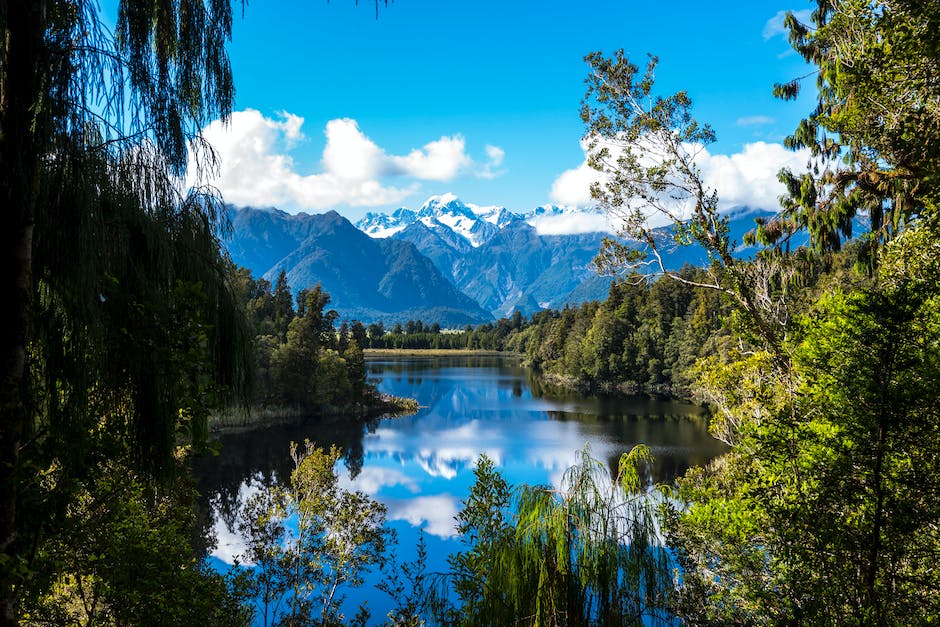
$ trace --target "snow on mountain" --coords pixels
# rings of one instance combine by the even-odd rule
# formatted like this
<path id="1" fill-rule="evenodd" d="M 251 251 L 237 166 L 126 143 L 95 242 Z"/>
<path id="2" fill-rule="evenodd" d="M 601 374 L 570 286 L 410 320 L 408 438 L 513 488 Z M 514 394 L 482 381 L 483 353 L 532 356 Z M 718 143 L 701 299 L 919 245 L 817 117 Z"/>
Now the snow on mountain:
<path id="1" fill-rule="evenodd" d="M 468 203 L 467 206 L 478 216 L 485 221 L 501 229 L 516 220 L 521 219 L 521 216 L 508 210 L 507 208 L 500 206 L 480 206 Z"/>
<path id="2" fill-rule="evenodd" d="M 416 213 L 406 208 L 400 208 L 395 210 L 392 214 L 388 214 L 380 212 L 369 212 L 362 219 L 354 224 L 357 228 L 373 238 L 387 238 L 399 232 L 416 220 Z"/>
<path id="3" fill-rule="evenodd" d="M 373 238 L 385 238 L 398 234 L 415 221 L 419 221 L 446 240 L 451 240 L 455 234 L 473 248 L 479 247 L 508 225 L 523 220 L 535 228 L 539 235 L 581 234 L 612 231 L 605 215 L 601 212 L 554 205 L 543 205 L 525 213 L 517 213 L 498 205 L 484 206 L 465 203 L 452 193 L 446 193 L 429 197 L 416 212 L 401 207 L 390 214 L 370 212 L 355 225 Z"/>
<path id="4" fill-rule="evenodd" d="M 426 226 L 448 240 L 455 234 L 464 240 L 472 247 L 478 247 L 490 238 L 502 227 L 518 217 L 501 207 L 480 207 L 465 204 L 453 194 L 447 193 L 442 195 L 432 196 L 415 212 L 401 207 L 391 214 L 370 212 L 355 224 L 358 228 L 374 238 L 385 238 L 400 232 L 413 223 L 420 220 Z"/>

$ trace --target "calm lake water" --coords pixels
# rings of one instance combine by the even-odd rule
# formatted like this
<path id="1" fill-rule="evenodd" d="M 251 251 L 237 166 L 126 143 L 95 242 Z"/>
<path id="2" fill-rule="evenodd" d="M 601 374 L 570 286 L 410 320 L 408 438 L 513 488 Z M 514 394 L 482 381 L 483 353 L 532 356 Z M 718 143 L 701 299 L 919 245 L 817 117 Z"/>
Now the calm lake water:
<path id="1" fill-rule="evenodd" d="M 412 559 L 419 530 L 424 531 L 429 553 L 428 571 L 445 572 L 447 555 L 461 549 L 454 537 L 454 520 L 472 483 L 474 462 L 482 452 L 490 455 L 510 484 L 557 484 L 579 450 L 589 444 L 593 455 L 615 469 L 620 455 L 640 442 L 650 447 L 656 460 L 651 472 L 654 482 L 670 482 L 690 466 L 704 463 L 724 450 L 707 432 L 705 411 L 695 405 L 673 400 L 648 397 L 586 397 L 545 388 L 512 357 L 471 357 L 386 358 L 367 362 L 369 379 L 383 392 L 417 399 L 422 409 L 414 416 L 379 420 L 365 426 L 336 420 L 221 437 L 222 454 L 197 466 L 200 491 L 208 503 L 205 527 L 214 531 L 219 541 L 209 560 L 221 569 L 244 549 L 234 520 L 240 503 L 261 485 L 286 481 L 290 474 L 289 443 L 307 438 L 326 448 L 335 443 L 344 450 L 343 484 L 371 495 L 388 507 L 388 520 L 399 536 L 398 555 L 404 560 Z M 361 591 L 349 590 L 350 602 L 368 601 L 374 619 L 380 620 L 389 608 L 389 599 L 366 585 Z"/>

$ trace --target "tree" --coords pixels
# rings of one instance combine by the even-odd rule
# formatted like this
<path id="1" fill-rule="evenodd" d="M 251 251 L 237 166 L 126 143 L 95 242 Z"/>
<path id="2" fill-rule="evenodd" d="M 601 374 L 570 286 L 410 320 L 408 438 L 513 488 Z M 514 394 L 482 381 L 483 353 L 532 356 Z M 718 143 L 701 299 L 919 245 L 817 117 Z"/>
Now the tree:
<path id="1" fill-rule="evenodd" d="M 294 316 L 293 299 L 289 288 L 287 282 L 286 272 L 282 269 L 278 275 L 275 283 L 273 295 L 274 321 L 278 337 L 285 338 L 288 325 Z"/>
<path id="2" fill-rule="evenodd" d="M 231 389 L 244 384 L 243 335 L 218 259 L 217 227 L 222 205 L 211 194 L 181 192 L 178 181 L 186 169 L 189 149 L 208 157 L 198 130 L 211 119 L 231 112 L 233 89 L 225 44 L 231 33 L 230 2 L 193 0 L 184 8 L 151 3 L 121 3 L 113 38 L 103 26 L 97 8 L 75 0 L 5 2 L 0 9 L 0 192 L 0 287 L 6 295 L 10 322 L 0 332 L 0 544 L 0 625 L 16 623 L 16 604 L 31 571 L 30 545 L 51 526 L 67 495 L 46 493 L 34 480 L 36 469 L 60 468 L 63 474 L 55 489 L 61 492 L 96 459 L 88 429 L 97 421 L 92 412 L 127 408 L 125 432 L 139 464 L 155 470 L 168 467 L 180 416 L 183 372 L 173 372 L 174 355 L 149 350 L 165 344 L 178 309 L 173 296 L 180 281 L 200 285 L 207 298 L 196 307 L 203 315 L 206 356 L 202 371 Z M 89 402 L 93 394 L 113 396 L 109 409 Z M 202 429 L 194 422 L 188 434 L 197 441 Z"/>
<path id="3" fill-rule="evenodd" d="M 681 482 L 688 509 L 674 514 L 673 537 L 684 566 L 681 613 L 695 620 L 718 620 L 749 623 L 780 622 L 878 624 L 925 623 L 940 617 L 940 581 L 933 566 L 940 543 L 936 530 L 940 512 L 935 503 L 940 491 L 938 441 L 940 418 L 934 399 L 940 390 L 940 308 L 940 272 L 935 235 L 916 229 L 887 247 L 879 286 L 824 298 L 802 318 L 789 369 L 776 368 L 767 354 L 750 355 L 726 366 L 710 365 L 702 382 L 720 404 L 721 414 L 711 428 L 734 449 L 714 467 L 696 471 Z"/>
<path id="4" fill-rule="evenodd" d="M 692 283 L 718 290 L 735 300 L 756 340 L 777 350 L 786 333 L 790 314 L 786 297 L 793 269 L 788 260 L 766 256 L 745 264 L 733 256 L 735 244 L 729 237 L 728 217 L 719 214 L 718 191 L 707 186 L 696 160 L 699 153 L 716 139 L 711 127 L 699 124 L 691 115 L 692 102 L 684 90 L 665 97 L 654 94 L 654 72 L 658 59 L 651 57 L 643 74 L 620 49 L 609 59 L 597 51 L 585 57 L 591 68 L 580 116 L 587 126 L 588 163 L 604 175 L 604 181 L 592 184 L 591 195 L 620 225 L 619 233 L 629 244 L 607 237 L 595 263 L 600 270 L 613 273 L 642 264 L 652 265 L 659 274 L 687 283 L 691 280 L 666 269 L 661 257 L 664 247 L 697 243 L 706 250 L 712 262 L 709 279 Z M 671 241 L 663 239 L 651 226 L 650 217 L 666 218 L 673 232 Z M 632 242 L 639 242 L 644 249 L 634 248 Z"/>
<path id="5" fill-rule="evenodd" d="M 377 323 L 373 323 L 368 326 L 368 335 L 370 342 L 369 346 L 372 347 L 375 341 L 383 339 L 386 333 L 383 322 L 379 322 Z M 360 346 L 364 346 L 362 343 Z"/>
<path id="6" fill-rule="evenodd" d="M 477 462 L 476 481 L 458 518 L 458 530 L 469 549 L 450 558 L 454 587 L 463 604 L 443 620 L 466 625 L 510 624 L 518 622 L 531 625 L 624 625 L 667 624 L 672 620 L 665 607 L 673 585 L 667 552 L 655 544 L 654 493 L 647 493 L 641 477 L 643 465 L 650 462 L 649 451 L 640 445 L 621 457 L 616 478 L 585 449 L 576 464 L 565 472 L 560 488 L 522 486 L 517 492 L 513 516 L 508 510 L 510 489 L 485 455 Z"/>
<path id="7" fill-rule="evenodd" d="M 843 238 L 852 234 L 852 219 L 861 212 L 868 215 L 872 231 L 864 236 L 861 262 L 870 269 L 876 261 L 879 245 L 896 237 L 904 225 L 923 213 L 928 203 L 935 206 L 939 191 L 936 173 L 940 168 L 940 142 L 937 131 L 940 118 L 936 82 L 940 67 L 940 8 L 934 3 L 906 0 L 836 0 L 817 3 L 809 24 L 801 24 L 792 13 L 785 18 L 792 46 L 816 71 L 817 104 L 786 141 L 788 147 L 810 149 L 813 158 L 806 173 L 780 172 L 788 190 L 781 215 L 757 230 L 755 238 L 766 243 L 784 241 L 798 229 L 809 231 L 814 249 L 823 252 L 839 248 Z M 802 89 L 802 78 L 775 87 L 775 94 L 784 99 L 794 99 Z"/>
<path id="8" fill-rule="evenodd" d="M 361 347 L 366 347 L 369 341 L 371 335 L 371 324 L 368 330 L 362 322 L 355 319 L 350 326 L 350 337 Z"/>
<path id="9" fill-rule="evenodd" d="M 815 253 L 835 251 L 851 230 L 851 218 L 866 211 L 875 230 L 856 248 L 871 278 L 818 299 L 805 296 L 806 310 L 792 318 L 783 341 L 767 350 L 738 355 L 729 365 L 713 359 L 702 365 L 700 383 L 718 409 L 712 432 L 732 446 L 731 453 L 682 479 L 679 493 L 686 499 L 667 525 L 684 571 L 677 612 L 694 623 L 919 624 L 934 622 L 940 614 L 937 596 L 940 584 L 931 565 L 940 550 L 940 511 L 933 504 L 939 490 L 940 417 L 933 401 L 940 386 L 940 330 L 936 303 L 940 290 L 936 178 L 937 152 L 937 7 L 927 2 L 818 2 L 811 29 L 788 17 L 793 47 L 818 68 L 818 104 L 787 144 L 810 148 L 815 160 L 808 174 L 781 174 L 789 190 L 780 218 L 758 227 L 754 239 L 779 244 L 796 230 L 807 229 Z M 792 98 L 800 88 L 798 81 L 777 87 L 778 94 Z"/>
<path id="10" fill-rule="evenodd" d="M 248 503 L 241 516 L 250 531 L 248 559 L 262 559 L 254 576 L 259 585 L 268 586 L 264 618 L 267 625 L 268 607 L 272 609 L 271 624 L 298 624 L 341 625 L 344 617 L 340 611 L 343 586 L 361 586 L 366 569 L 385 565 L 387 544 L 393 536 L 385 526 L 386 507 L 362 493 L 341 488 L 335 467 L 342 453 L 335 445 L 327 452 L 307 441 L 302 449 L 292 442 L 290 454 L 294 462 L 289 489 L 263 488 L 262 494 Z M 287 518 L 296 518 L 296 531 L 287 533 L 282 525 Z"/>
<path id="11" fill-rule="evenodd" d="M 31 586 L 20 607 L 21 618 L 30 625 L 122 624 L 145 625 L 248 625 L 250 617 L 246 609 L 251 596 L 233 593 L 233 578 L 215 573 L 195 554 L 190 540 L 195 530 L 194 493 L 187 477 L 176 478 L 170 486 L 160 485 L 136 472 L 125 460 L 112 460 L 80 479 L 81 488 L 74 492 L 65 522 L 39 546 L 37 560 L 39 576 L 50 580 L 43 586 Z"/>

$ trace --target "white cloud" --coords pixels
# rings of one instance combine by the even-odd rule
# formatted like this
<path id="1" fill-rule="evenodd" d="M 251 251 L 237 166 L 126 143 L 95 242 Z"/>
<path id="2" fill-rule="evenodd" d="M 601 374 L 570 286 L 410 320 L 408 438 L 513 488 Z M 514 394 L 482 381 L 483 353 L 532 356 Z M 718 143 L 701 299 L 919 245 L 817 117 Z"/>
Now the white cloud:
<path id="1" fill-rule="evenodd" d="M 477 169 L 476 175 L 481 178 L 488 179 L 492 179 L 502 175 L 506 171 L 499 169 L 505 157 L 505 151 L 500 147 L 492 145 L 486 145 L 485 150 L 489 161 L 481 167 Z"/>
<path id="2" fill-rule="evenodd" d="M 742 151 L 731 155 L 712 154 L 703 148 L 699 149 L 696 159 L 706 186 L 717 191 L 719 199 L 719 210 L 723 211 L 738 206 L 775 210 L 779 207 L 778 197 L 785 192 L 784 186 L 777 180 L 778 171 L 785 167 L 795 171 L 803 170 L 809 157 L 806 151 L 791 151 L 776 143 L 754 142 L 745 145 Z M 600 174 L 585 163 L 561 173 L 552 184 L 551 197 L 553 201 L 565 205 L 586 208 L 596 205 L 590 195 L 590 183 L 603 180 Z M 563 231 L 567 222 L 558 221 L 556 232 L 584 232 L 576 221 L 570 220 L 570 231 Z M 582 214 L 581 221 L 590 221 L 592 214 Z M 650 224 L 656 227 L 660 224 L 654 217 Z"/>
<path id="3" fill-rule="evenodd" d="M 427 144 L 421 150 L 415 149 L 405 156 L 392 156 L 387 158 L 390 168 L 389 173 L 396 174 L 409 175 L 423 180 L 444 181 L 450 181 L 463 171 L 471 168 L 473 161 L 465 151 L 465 139 L 459 135 L 451 137 L 443 137 Z"/>
<path id="4" fill-rule="evenodd" d="M 499 147 L 491 145 L 485 145 L 485 151 L 493 166 L 497 167 L 501 164 L 503 160 L 505 155 L 505 151 Z"/>
<path id="5" fill-rule="evenodd" d="M 555 215 L 535 216 L 526 221 L 534 227 L 539 235 L 557 235 L 608 232 L 612 230 L 607 215 L 602 213 L 587 211 L 572 211 Z"/>
<path id="6" fill-rule="evenodd" d="M 339 179 L 352 182 L 374 179 L 381 173 L 385 156 L 380 148 L 360 131 L 357 123 L 351 118 L 329 120 L 324 131 L 328 142 L 323 152 L 322 163 L 327 173 L 333 174 Z"/>
<path id="7" fill-rule="evenodd" d="M 787 31 L 783 23 L 788 12 L 792 12 L 800 23 L 809 24 L 811 21 L 812 9 L 804 9 L 795 11 L 780 10 L 766 22 L 762 32 L 763 37 L 766 41 L 777 36 L 782 36 L 786 37 Z"/>
<path id="8" fill-rule="evenodd" d="M 586 161 L 579 166 L 566 171 L 556 178 L 552 185 L 550 196 L 553 201 L 563 205 L 584 207 L 593 205 L 590 193 L 590 187 L 593 182 L 600 180 L 598 172 L 589 166 Z"/>
<path id="9" fill-rule="evenodd" d="M 199 178 L 194 166 L 189 172 L 188 183 L 206 182 L 219 188 L 228 202 L 243 205 L 274 205 L 287 210 L 320 210 L 339 206 L 372 207 L 399 203 L 420 189 L 420 181 L 445 182 L 463 175 L 473 175 L 491 178 L 503 157 L 502 149 L 494 146 L 486 146 L 488 162 L 480 167 L 467 153 L 465 139 L 459 135 L 441 137 L 403 155 L 390 155 L 363 132 L 355 120 L 348 118 L 330 120 L 325 127 L 326 145 L 322 153 L 321 172 L 302 174 L 289 153 L 305 137 L 302 132 L 303 118 L 283 111 L 274 118 L 268 118 L 257 110 L 247 109 L 232 114 L 228 125 L 215 121 L 203 129 L 205 138 L 216 150 L 219 160 L 218 172 L 208 178 Z M 405 180 L 396 185 L 387 180 L 392 177 Z"/>

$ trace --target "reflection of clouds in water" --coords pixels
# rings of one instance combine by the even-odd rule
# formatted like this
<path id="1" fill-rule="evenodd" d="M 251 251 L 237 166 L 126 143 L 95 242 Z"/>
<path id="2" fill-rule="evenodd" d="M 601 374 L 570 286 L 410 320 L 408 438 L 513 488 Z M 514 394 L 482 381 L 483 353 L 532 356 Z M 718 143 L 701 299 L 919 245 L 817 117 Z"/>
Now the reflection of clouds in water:
<path id="1" fill-rule="evenodd" d="M 231 529 L 216 510 L 214 514 L 213 530 L 216 540 L 216 548 L 209 554 L 231 565 L 235 562 L 235 558 L 245 553 L 248 547 L 245 540 L 236 529 Z M 262 489 L 260 474 L 239 485 L 237 503 L 240 511 L 247 499 Z M 242 559 L 241 564 L 251 566 L 253 562 Z"/>
<path id="2" fill-rule="evenodd" d="M 373 496 L 386 487 L 401 486 L 412 493 L 418 493 L 420 488 L 416 479 L 402 471 L 392 468 L 372 466 L 364 466 L 355 479 L 351 481 L 347 473 L 340 473 L 339 484 L 341 488 L 352 491 L 358 490 Z"/>
<path id="3" fill-rule="evenodd" d="M 442 494 L 430 496 L 422 496 L 405 500 L 393 499 L 386 502 L 388 509 L 388 520 L 403 520 L 414 526 L 426 525 L 424 528 L 427 533 L 443 538 L 448 538 L 456 535 L 455 522 L 459 507 L 457 498 L 451 495 Z"/>
<path id="4" fill-rule="evenodd" d="M 505 448 L 510 439 L 502 429 L 484 428 L 479 420 L 472 420 L 455 428 L 442 429 L 434 433 L 431 439 L 436 446 L 430 447 L 428 433 L 413 433 L 390 428 L 378 428 L 374 433 L 367 435 L 365 449 L 370 456 L 388 456 L 402 463 L 413 462 L 429 476 L 452 479 L 464 468 L 472 466 L 483 451 L 498 464 L 503 461 Z"/>
<path id="5" fill-rule="evenodd" d="M 516 426 L 513 422 L 470 420 L 454 427 L 438 429 L 430 438 L 427 433 L 396 429 L 395 423 L 380 428 L 366 437 L 365 446 L 366 454 L 372 458 L 389 457 L 403 463 L 414 463 L 429 476 L 452 480 L 465 469 L 472 468 L 481 453 L 485 453 L 499 466 L 510 464 L 524 464 L 529 467 L 544 470 L 554 485 L 561 471 L 574 464 L 577 453 L 589 439 L 593 441 L 594 454 L 602 459 L 619 456 L 625 450 L 623 445 L 588 434 L 579 422 L 561 422 L 541 421 L 535 430 L 530 420 Z"/>
<path id="6" fill-rule="evenodd" d="M 217 517 L 214 523 L 213 529 L 217 542 L 216 548 L 212 551 L 211 555 L 230 565 L 234 564 L 235 558 L 245 553 L 247 546 L 243 537 L 239 534 L 230 530 L 226 524 Z M 254 565 L 249 561 L 244 559 L 240 559 L 240 563 L 246 566 Z"/>

